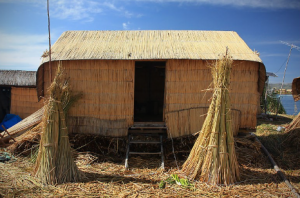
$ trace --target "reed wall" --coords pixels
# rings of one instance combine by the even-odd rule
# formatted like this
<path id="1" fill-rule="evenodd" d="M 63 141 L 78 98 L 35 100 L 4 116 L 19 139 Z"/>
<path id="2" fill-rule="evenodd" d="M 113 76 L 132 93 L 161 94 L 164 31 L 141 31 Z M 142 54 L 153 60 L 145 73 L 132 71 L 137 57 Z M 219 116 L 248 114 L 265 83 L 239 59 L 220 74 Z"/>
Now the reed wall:
<path id="1" fill-rule="evenodd" d="M 70 79 L 71 88 L 75 93 L 82 92 L 83 96 L 70 111 L 70 118 L 68 122 L 70 132 L 96 134 L 107 136 L 127 136 L 128 129 L 133 124 L 134 108 L 134 83 L 135 61 L 127 60 L 78 60 L 76 61 L 62 61 L 66 74 Z M 169 136 L 178 137 L 195 133 L 201 130 L 208 108 L 213 91 L 208 89 L 212 86 L 212 77 L 210 67 L 213 65 L 214 61 L 192 60 L 168 60 L 166 64 L 165 97 L 164 118 L 169 131 Z M 230 94 L 232 106 L 232 121 L 234 132 L 236 134 L 239 128 L 254 128 L 256 125 L 256 116 L 259 105 L 259 99 L 260 95 L 259 91 L 260 75 L 260 63 L 247 61 L 234 61 L 234 64 L 231 75 L 231 81 Z M 50 85 L 48 63 L 46 63 L 38 76 L 44 76 L 44 89 Z M 52 78 L 54 78 L 55 72 L 58 62 L 56 61 L 52 63 Z"/>
<path id="2" fill-rule="evenodd" d="M 40 109 L 43 105 L 43 101 L 38 102 L 36 88 L 30 88 L 16 87 L 12 87 L 11 90 L 11 106 L 10 113 L 18 115 L 23 119 L 27 117 L 36 111 Z"/>
<path id="3" fill-rule="evenodd" d="M 104 60 L 78 60 L 76 61 L 62 61 L 62 65 L 65 70 L 66 76 L 70 78 L 70 84 L 71 90 L 75 93 L 83 92 L 83 96 L 70 110 L 69 115 L 70 117 L 68 121 L 69 131 L 75 133 L 82 133 L 97 134 L 107 136 L 126 136 L 128 131 L 127 128 L 133 124 L 134 100 L 134 61 Z M 48 65 L 44 65 L 44 87 L 46 88 L 50 85 L 49 74 L 49 69 Z M 52 62 L 52 79 L 54 77 L 58 62 Z"/>
<path id="4" fill-rule="evenodd" d="M 296 78 L 294 78 L 292 84 L 292 94 L 295 102 L 299 101 L 300 99 L 300 77 Z"/>
<path id="5" fill-rule="evenodd" d="M 165 101 L 166 108 L 164 112 L 168 128 L 173 137 L 177 137 L 194 133 L 199 131 L 204 121 L 208 106 L 210 105 L 210 99 L 213 91 L 208 89 L 212 86 L 212 77 L 210 68 L 213 64 L 213 61 L 193 60 L 168 60 L 166 68 L 166 78 Z M 243 61 L 234 61 L 231 76 L 230 94 L 232 106 L 232 109 L 235 109 L 239 111 L 232 111 L 233 127 L 236 131 L 234 133 L 236 134 L 239 127 L 244 128 L 254 128 L 256 125 L 256 118 L 260 95 L 258 87 L 259 83 L 259 64 L 255 62 Z"/>
<path id="6" fill-rule="evenodd" d="M 179 137 L 188 135 L 193 134 L 200 131 L 205 120 L 208 109 L 208 107 L 202 107 L 198 108 L 191 108 L 178 111 L 172 111 L 165 114 L 166 121 L 168 128 L 168 136 L 171 137 Z M 233 135 L 236 136 L 240 127 L 241 112 L 238 110 L 233 110 L 235 109 L 231 110 L 232 119 L 231 124 L 232 122 Z"/>

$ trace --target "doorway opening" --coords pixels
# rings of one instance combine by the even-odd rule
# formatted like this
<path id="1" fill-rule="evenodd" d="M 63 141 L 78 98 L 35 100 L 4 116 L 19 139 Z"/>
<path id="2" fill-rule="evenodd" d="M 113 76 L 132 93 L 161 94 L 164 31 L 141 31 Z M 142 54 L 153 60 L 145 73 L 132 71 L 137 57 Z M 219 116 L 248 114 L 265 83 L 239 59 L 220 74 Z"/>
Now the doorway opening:
<path id="1" fill-rule="evenodd" d="M 162 122 L 163 120 L 164 94 L 165 82 L 165 68 L 166 62 L 158 61 L 137 61 L 135 64 L 135 79 L 134 102 L 134 122 Z"/>
<path id="2" fill-rule="evenodd" d="M 1 123 L 5 116 L 5 115 L 10 113 L 11 97 L 11 88 L 9 87 L 0 87 L 0 123 Z M 2 131 L 2 127 L 0 125 L 0 131 Z"/>

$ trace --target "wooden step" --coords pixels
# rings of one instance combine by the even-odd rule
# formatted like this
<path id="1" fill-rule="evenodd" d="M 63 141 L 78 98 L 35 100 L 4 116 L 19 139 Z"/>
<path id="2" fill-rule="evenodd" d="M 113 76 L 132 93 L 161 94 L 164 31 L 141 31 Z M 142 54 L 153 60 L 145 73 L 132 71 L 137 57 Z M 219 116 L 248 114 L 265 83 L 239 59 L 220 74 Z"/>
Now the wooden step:
<path id="1" fill-rule="evenodd" d="M 166 130 L 135 130 L 129 129 L 128 132 L 130 134 L 146 134 L 153 135 L 158 134 L 156 135 L 162 134 L 166 134 Z"/>
<path id="2" fill-rule="evenodd" d="M 133 127 L 166 127 L 166 123 L 164 122 L 134 122 Z"/>
<path id="3" fill-rule="evenodd" d="M 142 141 L 137 140 L 133 141 L 130 141 L 130 143 L 143 144 L 159 144 L 162 142 L 158 141 Z"/>
<path id="4" fill-rule="evenodd" d="M 133 129 L 148 130 L 152 129 L 157 130 L 165 130 L 168 128 L 164 126 L 155 127 L 151 127 L 139 126 L 133 126 L 128 129 Z"/>
<path id="5" fill-rule="evenodd" d="M 160 130 L 154 130 L 156 132 L 152 133 L 149 133 L 149 130 L 146 130 L 145 129 L 145 133 L 140 133 L 144 131 L 142 130 L 129 130 L 128 137 L 127 148 L 126 152 L 125 167 L 126 171 L 128 169 L 128 165 L 129 155 L 132 154 L 138 154 L 145 155 L 143 154 L 150 155 L 161 155 L 161 161 L 162 159 L 161 168 L 164 169 L 164 165 L 163 138 L 165 137 L 166 133 L 166 131 Z M 130 151 L 130 145 L 132 144 L 160 144 L 160 152 L 136 152 Z M 155 140 L 133 140 L 132 137 L 136 137 L 140 136 L 159 137 L 159 141 Z M 150 130 L 150 131 L 154 131 L 152 130 Z"/>
<path id="6" fill-rule="evenodd" d="M 155 154 L 153 155 L 159 154 L 159 155 L 163 153 L 159 152 L 129 152 L 129 154 Z"/>

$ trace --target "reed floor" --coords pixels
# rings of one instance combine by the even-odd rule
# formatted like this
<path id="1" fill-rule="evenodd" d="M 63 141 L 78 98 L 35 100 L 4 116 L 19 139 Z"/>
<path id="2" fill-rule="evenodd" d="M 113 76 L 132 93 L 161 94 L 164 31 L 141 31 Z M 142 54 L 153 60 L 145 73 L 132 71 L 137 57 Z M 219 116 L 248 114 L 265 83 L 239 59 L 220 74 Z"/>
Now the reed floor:
<path id="1" fill-rule="evenodd" d="M 158 187 L 160 182 L 169 178 L 171 174 L 181 174 L 177 167 L 180 168 L 187 156 L 194 140 L 193 136 L 188 138 L 174 139 L 173 144 L 175 152 L 176 161 L 171 148 L 166 149 L 166 154 L 165 171 L 160 170 L 160 157 L 156 156 L 151 157 L 131 156 L 129 163 L 130 170 L 125 172 L 124 165 L 124 161 L 125 157 L 122 145 L 124 144 L 122 139 L 113 139 L 106 144 L 96 139 L 96 141 L 81 140 L 81 148 L 76 151 L 76 162 L 80 170 L 85 174 L 85 178 L 81 182 L 61 184 L 53 186 L 41 186 L 38 182 L 36 178 L 31 175 L 34 167 L 30 157 L 19 155 L 17 161 L 9 163 L 0 163 L 0 196 L 9 197 L 13 196 L 18 197 L 117 197 L 293 197 L 288 187 L 280 179 L 272 168 L 268 160 L 261 152 L 257 145 L 253 140 L 242 137 L 236 137 L 236 148 L 241 174 L 241 179 L 238 183 L 228 186 L 211 186 L 199 181 L 192 181 L 193 187 L 189 188 L 184 188 L 176 184 L 166 184 L 165 188 L 161 189 Z M 281 136 L 283 132 L 275 132 L 278 126 L 283 126 L 291 121 L 291 118 L 279 116 L 279 119 L 271 121 L 265 118 L 259 119 L 256 133 L 265 146 L 267 147 L 280 167 L 297 190 L 300 191 L 300 168 L 292 162 L 297 158 L 289 152 L 288 158 L 275 152 L 286 152 L 285 148 L 276 150 L 272 147 Z M 74 140 L 72 143 L 74 148 L 79 148 L 79 143 Z M 167 140 L 164 145 L 172 147 L 172 140 Z M 89 148 L 96 148 L 98 144 L 98 152 Z"/>

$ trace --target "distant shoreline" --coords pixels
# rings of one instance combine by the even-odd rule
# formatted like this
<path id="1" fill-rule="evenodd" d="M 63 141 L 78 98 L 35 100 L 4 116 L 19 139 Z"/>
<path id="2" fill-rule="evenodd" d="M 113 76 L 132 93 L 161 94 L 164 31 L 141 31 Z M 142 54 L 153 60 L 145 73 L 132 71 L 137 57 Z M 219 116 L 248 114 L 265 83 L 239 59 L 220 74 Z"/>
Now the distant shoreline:
<path id="1" fill-rule="evenodd" d="M 292 93 L 283 93 L 280 95 L 291 95 L 292 97 Z M 276 94 L 279 95 L 279 93 Z"/>
<path id="2" fill-rule="evenodd" d="M 281 89 L 281 83 L 269 83 L 268 87 L 271 88 L 269 89 L 276 88 L 277 90 L 280 89 Z M 292 83 L 284 83 L 282 87 L 282 89 L 292 89 Z"/>

